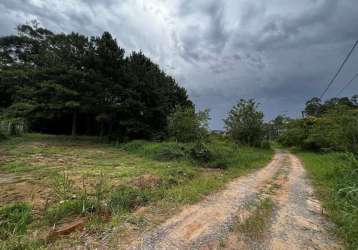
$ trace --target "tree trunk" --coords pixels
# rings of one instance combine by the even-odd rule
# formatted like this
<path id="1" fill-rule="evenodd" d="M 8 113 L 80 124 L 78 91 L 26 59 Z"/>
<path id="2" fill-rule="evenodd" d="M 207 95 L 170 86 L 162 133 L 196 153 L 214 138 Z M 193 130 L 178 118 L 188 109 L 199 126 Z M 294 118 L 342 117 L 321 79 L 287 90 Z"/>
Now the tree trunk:
<path id="1" fill-rule="evenodd" d="M 72 136 L 76 136 L 77 119 L 77 112 L 75 112 L 73 113 L 72 122 Z"/>
<path id="2" fill-rule="evenodd" d="M 113 128 L 113 124 L 111 119 L 109 122 L 108 130 L 107 134 L 110 134 L 108 135 L 112 134 Z"/>
<path id="3" fill-rule="evenodd" d="M 101 122 L 100 131 L 100 137 L 103 137 L 104 133 L 104 122 Z"/>
<path id="4" fill-rule="evenodd" d="M 91 133 L 91 117 L 88 113 L 86 116 L 86 135 L 90 135 Z"/>

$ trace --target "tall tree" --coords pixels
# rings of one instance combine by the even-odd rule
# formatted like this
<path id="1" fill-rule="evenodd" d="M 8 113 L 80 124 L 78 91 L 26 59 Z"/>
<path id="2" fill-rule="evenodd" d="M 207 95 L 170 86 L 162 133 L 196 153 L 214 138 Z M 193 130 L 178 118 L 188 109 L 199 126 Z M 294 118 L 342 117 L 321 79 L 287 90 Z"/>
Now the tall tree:
<path id="1" fill-rule="evenodd" d="M 176 105 L 193 106 L 187 95 L 186 90 L 178 85 L 173 78 L 165 74 L 160 68 L 141 52 L 132 52 L 129 57 L 125 57 L 125 52 L 117 43 L 110 33 L 105 32 L 99 37 L 88 37 L 77 33 L 63 34 L 54 33 L 33 23 L 19 26 L 17 35 L 12 36 L 0 37 L 0 111 L 14 117 L 20 116 L 26 118 L 33 130 L 42 132 L 59 133 L 70 133 L 74 135 L 80 133 L 116 135 L 114 137 L 143 138 L 150 138 L 159 134 L 165 135 L 168 125 L 167 118 L 169 114 L 173 112 Z"/>

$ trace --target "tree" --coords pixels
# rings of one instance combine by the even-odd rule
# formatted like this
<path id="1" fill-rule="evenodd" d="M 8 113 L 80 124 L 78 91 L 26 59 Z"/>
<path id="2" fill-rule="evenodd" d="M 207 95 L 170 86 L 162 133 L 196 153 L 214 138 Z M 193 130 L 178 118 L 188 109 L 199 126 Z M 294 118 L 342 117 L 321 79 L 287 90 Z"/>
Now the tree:
<path id="1" fill-rule="evenodd" d="M 108 135 L 117 140 L 123 138 L 132 139 L 136 138 L 151 139 L 159 134 L 163 137 L 168 129 L 168 115 L 174 111 L 176 105 L 180 105 L 193 107 L 185 89 L 179 86 L 175 80 L 169 76 L 141 52 L 134 52 L 125 58 L 125 51 L 117 43 L 110 33 L 105 32 L 99 37 L 89 37 L 76 33 L 65 34 L 61 33 L 57 34 L 46 29 L 39 27 L 37 23 L 18 25 L 18 35 L 0 37 L 0 112 L 12 117 L 21 117 L 26 119 L 30 129 L 37 132 L 43 132 L 59 134 L 73 134 Z"/>
<path id="2" fill-rule="evenodd" d="M 322 106 L 321 99 L 317 97 L 315 97 L 306 102 L 306 104 L 304 112 L 307 116 L 318 116 L 322 111 Z"/>
<path id="3" fill-rule="evenodd" d="M 279 138 L 279 142 L 286 146 L 297 146 L 311 150 L 324 150 L 347 151 L 357 153 L 358 151 L 358 115 L 357 108 L 347 103 L 347 98 L 342 98 L 340 99 L 333 99 L 326 103 L 325 111 L 321 113 L 318 117 L 314 116 L 310 116 L 303 119 L 290 120 L 287 124 L 284 132 Z"/>
<path id="4" fill-rule="evenodd" d="M 269 140 L 274 139 L 276 139 L 284 132 L 286 124 L 291 120 L 286 116 L 284 115 L 278 115 L 276 118 L 269 122 L 270 123 L 265 124 L 265 128 L 267 136 Z"/>
<path id="5" fill-rule="evenodd" d="M 264 132 L 263 113 L 257 110 L 259 105 L 252 99 L 248 100 L 241 99 L 238 104 L 233 107 L 229 113 L 227 118 L 224 120 L 226 132 L 238 143 L 246 144 L 252 146 L 259 146 L 263 140 Z"/>
<path id="6" fill-rule="evenodd" d="M 208 134 L 208 130 L 209 110 L 201 111 L 196 113 L 193 107 L 185 107 L 177 106 L 175 110 L 169 117 L 169 125 L 168 127 L 169 131 L 169 135 L 176 139 L 177 141 L 182 142 L 201 142 L 207 138 Z"/>

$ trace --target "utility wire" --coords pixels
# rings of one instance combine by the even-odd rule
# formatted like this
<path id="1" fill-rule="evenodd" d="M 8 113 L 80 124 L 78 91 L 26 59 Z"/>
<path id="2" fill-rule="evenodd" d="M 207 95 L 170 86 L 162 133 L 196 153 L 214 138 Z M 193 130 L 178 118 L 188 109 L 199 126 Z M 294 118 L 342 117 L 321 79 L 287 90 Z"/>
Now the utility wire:
<path id="1" fill-rule="evenodd" d="M 340 96 L 340 95 L 353 81 L 358 77 L 358 73 L 356 74 L 355 74 L 351 80 L 346 83 L 346 85 L 344 85 L 344 87 L 340 90 L 336 96 L 336 97 Z"/>
<path id="2" fill-rule="evenodd" d="M 322 93 L 320 97 L 320 99 L 322 99 L 326 93 L 337 77 L 343 68 L 345 64 L 348 60 L 356 47 L 358 44 L 358 40 L 357 40 L 350 51 L 349 52 L 344 60 L 338 69 L 338 70 L 333 77 L 325 89 Z"/>

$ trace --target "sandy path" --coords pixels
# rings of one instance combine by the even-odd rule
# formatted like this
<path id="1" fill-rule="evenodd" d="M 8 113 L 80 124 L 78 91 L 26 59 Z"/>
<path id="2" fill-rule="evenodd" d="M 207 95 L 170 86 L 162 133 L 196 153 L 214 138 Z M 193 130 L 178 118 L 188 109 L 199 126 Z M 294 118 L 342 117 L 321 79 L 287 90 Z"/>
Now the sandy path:
<path id="1" fill-rule="evenodd" d="M 238 178 L 227 185 L 225 189 L 208 197 L 200 203 L 186 208 L 180 213 L 176 215 L 134 244 L 130 249 L 265 249 L 343 249 L 331 235 L 328 230 L 332 227 L 321 214 L 321 208 L 319 202 L 313 198 L 313 192 L 301 162 L 293 155 L 286 153 L 276 153 L 274 159 L 266 167 L 248 175 Z M 271 195 L 276 207 L 269 229 L 262 240 L 258 241 L 243 237 L 230 229 L 238 220 L 243 221 L 250 216 L 251 208 L 248 204 L 255 204 L 271 184 L 276 181 L 277 175 L 281 172 L 285 172 L 285 179 L 281 178 L 278 190 Z M 222 241 L 226 241 L 223 247 Z"/>
<path id="2" fill-rule="evenodd" d="M 290 249 L 294 250 L 303 249 L 344 249 L 329 231 L 333 228 L 333 224 L 329 223 L 322 214 L 322 209 L 318 200 L 314 197 L 312 188 L 310 182 L 306 177 L 306 173 L 299 159 L 290 153 L 289 158 L 289 169 L 287 181 L 273 198 L 278 208 L 271 227 L 267 241 L 261 249 Z"/>
<path id="3" fill-rule="evenodd" d="M 225 234 L 233 223 L 236 215 L 241 209 L 244 213 L 246 205 L 254 201 L 257 193 L 273 176 L 283 162 L 285 157 L 284 154 L 278 153 L 271 162 L 266 167 L 255 172 L 239 178 L 228 184 L 224 190 L 209 196 L 203 201 L 197 204 L 184 209 L 183 211 L 170 219 L 162 225 L 156 230 L 150 234 L 144 236 L 141 241 L 132 249 L 184 249 L 197 248 L 206 242 L 216 239 L 218 235 Z"/>

